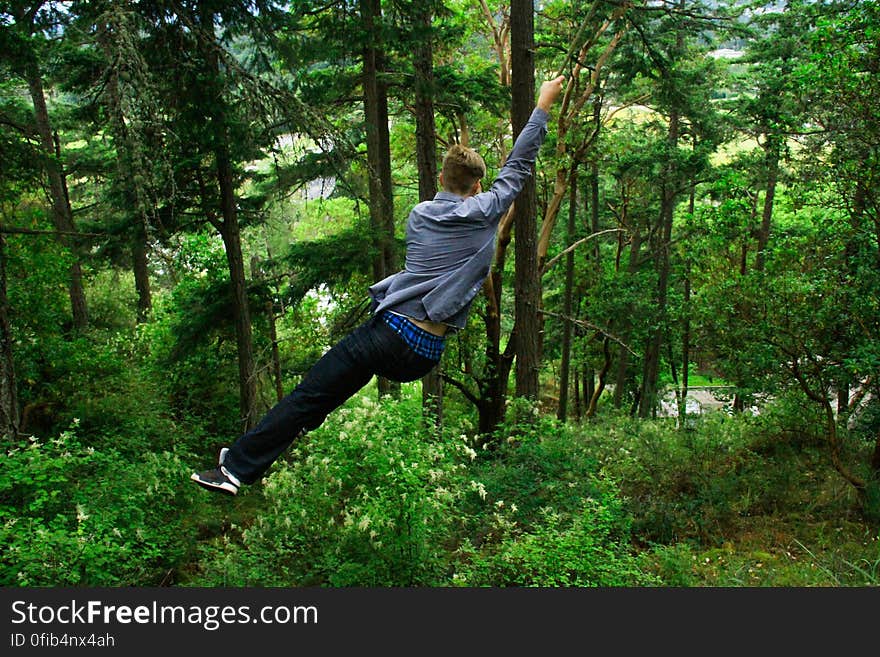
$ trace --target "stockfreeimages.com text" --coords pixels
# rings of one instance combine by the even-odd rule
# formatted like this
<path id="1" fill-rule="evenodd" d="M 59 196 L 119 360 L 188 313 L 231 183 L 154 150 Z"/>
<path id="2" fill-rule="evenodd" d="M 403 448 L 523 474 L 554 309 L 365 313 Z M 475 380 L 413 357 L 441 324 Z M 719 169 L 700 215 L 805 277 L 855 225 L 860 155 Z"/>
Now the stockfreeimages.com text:
<path id="1" fill-rule="evenodd" d="M 96 623 L 143 624 L 184 624 L 201 625 L 205 630 L 213 631 L 225 624 L 261 623 L 266 624 L 318 624 L 318 609 L 314 606 L 264 606 L 253 612 L 250 606 L 214 605 L 205 606 L 193 605 L 165 605 L 154 601 L 150 604 L 133 606 L 127 605 L 108 605 L 99 600 L 92 600 L 82 603 L 72 600 L 69 604 L 51 605 L 38 605 L 19 600 L 12 603 L 13 624 L 92 624 Z"/>

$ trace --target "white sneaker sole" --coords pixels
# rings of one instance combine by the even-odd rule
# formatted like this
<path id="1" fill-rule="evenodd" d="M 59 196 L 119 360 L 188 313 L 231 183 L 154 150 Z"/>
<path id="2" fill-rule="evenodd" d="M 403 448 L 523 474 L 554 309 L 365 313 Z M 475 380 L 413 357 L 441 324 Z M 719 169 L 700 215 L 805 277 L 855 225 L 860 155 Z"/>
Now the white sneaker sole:
<path id="1" fill-rule="evenodd" d="M 217 484 L 203 479 L 199 477 L 198 473 L 192 473 L 190 478 L 198 484 L 205 488 L 210 490 L 221 491 L 231 495 L 236 495 L 239 489 L 231 483 L 227 482 Z"/>

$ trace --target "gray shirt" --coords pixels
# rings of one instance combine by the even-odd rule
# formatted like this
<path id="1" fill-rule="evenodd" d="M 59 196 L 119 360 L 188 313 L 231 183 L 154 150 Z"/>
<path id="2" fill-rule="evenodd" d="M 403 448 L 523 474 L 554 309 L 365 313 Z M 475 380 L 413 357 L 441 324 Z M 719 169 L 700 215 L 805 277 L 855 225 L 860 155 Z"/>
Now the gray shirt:
<path id="1" fill-rule="evenodd" d="M 467 198 L 445 191 L 438 192 L 434 199 L 417 204 L 409 214 L 406 230 L 406 256 L 404 269 L 376 283 L 369 288 L 374 313 L 387 310 L 416 319 L 445 323 L 454 329 L 464 328 L 470 307 L 489 272 L 494 256 L 496 230 L 501 217 L 505 214 L 529 177 L 539 149 L 547 133 L 547 113 L 536 107 L 516 141 L 504 165 L 488 191 Z"/>

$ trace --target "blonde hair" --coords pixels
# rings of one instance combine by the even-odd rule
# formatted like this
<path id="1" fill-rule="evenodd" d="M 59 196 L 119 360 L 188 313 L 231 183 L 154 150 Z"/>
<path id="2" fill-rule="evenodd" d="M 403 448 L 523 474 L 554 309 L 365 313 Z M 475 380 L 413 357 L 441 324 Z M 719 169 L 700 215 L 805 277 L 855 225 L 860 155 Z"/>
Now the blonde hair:
<path id="1" fill-rule="evenodd" d="M 444 158 L 442 166 L 443 184 L 446 191 L 462 195 L 468 194 L 478 180 L 481 180 L 486 173 L 486 168 L 483 158 L 474 150 L 456 143 L 449 148 Z"/>

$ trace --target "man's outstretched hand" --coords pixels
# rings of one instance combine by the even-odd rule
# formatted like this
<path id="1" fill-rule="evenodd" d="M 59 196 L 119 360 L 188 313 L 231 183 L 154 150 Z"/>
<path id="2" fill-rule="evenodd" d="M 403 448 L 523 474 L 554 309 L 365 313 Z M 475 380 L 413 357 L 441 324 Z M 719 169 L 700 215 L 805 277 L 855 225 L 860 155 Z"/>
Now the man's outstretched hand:
<path id="1" fill-rule="evenodd" d="M 565 76 L 560 74 L 557 78 L 543 82 L 540 88 L 539 97 L 537 104 L 538 107 L 549 113 L 551 107 L 561 93 L 565 80 Z"/>

